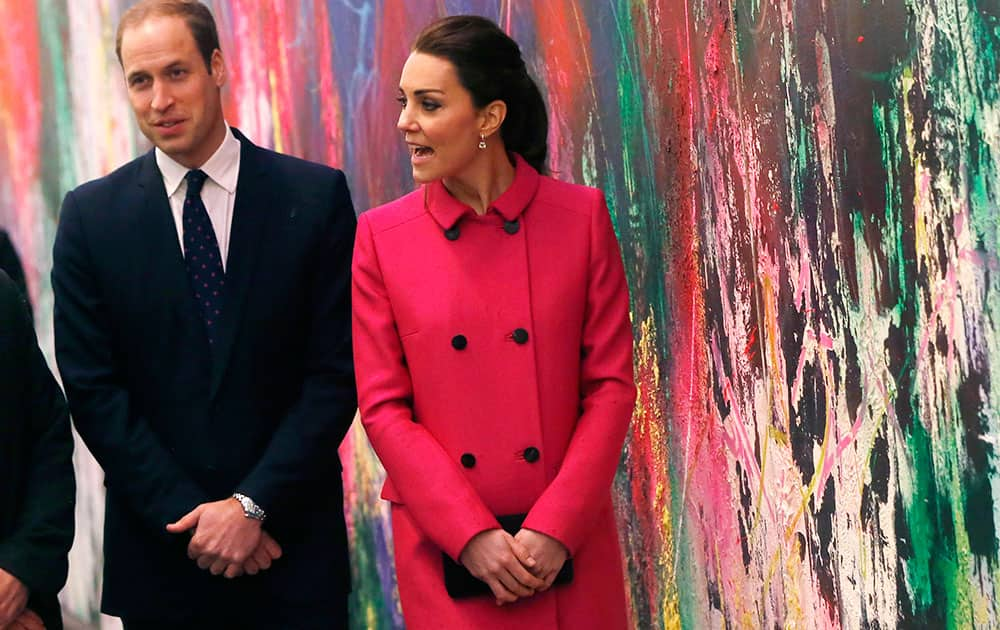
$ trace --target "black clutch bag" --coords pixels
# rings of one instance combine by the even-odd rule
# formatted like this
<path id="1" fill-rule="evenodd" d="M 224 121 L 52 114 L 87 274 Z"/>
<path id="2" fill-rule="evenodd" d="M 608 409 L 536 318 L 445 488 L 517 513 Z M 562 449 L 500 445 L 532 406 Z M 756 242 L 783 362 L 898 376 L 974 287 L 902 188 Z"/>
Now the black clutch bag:
<path id="1" fill-rule="evenodd" d="M 460 599 L 487 595 L 492 597 L 492 591 L 486 583 L 475 577 L 462 565 L 454 561 L 446 554 L 442 553 L 444 574 L 444 583 L 449 596 L 454 599 Z M 496 517 L 499 523 L 503 529 L 513 536 L 520 530 L 527 514 L 517 514 Z M 552 584 L 556 585 L 569 584 L 573 578 L 573 569 L 572 558 L 568 558 Z"/>

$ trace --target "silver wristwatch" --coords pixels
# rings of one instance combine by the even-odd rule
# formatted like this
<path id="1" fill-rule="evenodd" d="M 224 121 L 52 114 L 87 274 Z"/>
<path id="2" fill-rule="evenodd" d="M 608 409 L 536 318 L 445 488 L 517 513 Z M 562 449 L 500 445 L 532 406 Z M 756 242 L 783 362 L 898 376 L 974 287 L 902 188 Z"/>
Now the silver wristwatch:
<path id="1" fill-rule="evenodd" d="M 241 505 L 244 511 L 245 517 L 263 522 L 267 516 L 264 510 L 249 497 L 239 492 L 232 494 L 232 498 L 236 499 Z"/>

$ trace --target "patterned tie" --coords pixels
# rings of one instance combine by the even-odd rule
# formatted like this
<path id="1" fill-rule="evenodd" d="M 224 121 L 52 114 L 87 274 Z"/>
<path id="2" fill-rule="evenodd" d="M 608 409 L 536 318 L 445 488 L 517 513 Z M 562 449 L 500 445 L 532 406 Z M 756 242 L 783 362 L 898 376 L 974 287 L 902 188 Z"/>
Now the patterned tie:
<path id="1" fill-rule="evenodd" d="M 183 211 L 183 230 L 186 267 L 195 299 L 201 310 L 210 344 L 214 346 L 217 340 L 223 300 L 224 274 L 219 248 L 214 230 L 200 194 L 207 176 L 202 170 L 191 170 L 186 174 L 187 188 Z"/>

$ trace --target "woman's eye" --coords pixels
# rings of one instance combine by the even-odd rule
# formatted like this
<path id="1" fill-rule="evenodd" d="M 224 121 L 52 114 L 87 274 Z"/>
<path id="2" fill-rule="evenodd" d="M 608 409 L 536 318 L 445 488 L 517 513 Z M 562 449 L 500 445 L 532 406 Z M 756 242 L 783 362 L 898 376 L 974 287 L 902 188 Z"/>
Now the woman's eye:
<path id="1" fill-rule="evenodd" d="M 422 102 L 422 105 L 425 110 L 432 111 L 437 109 L 441 106 L 439 104 L 433 101 L 426 100 Z"/>
<path id="2" fill-rule="evenodd" d="M 401 108 L 405 108 L 407 101 L 406 97 L 402 96 L 397 96 L 395 100 L 399 105 Z"/>

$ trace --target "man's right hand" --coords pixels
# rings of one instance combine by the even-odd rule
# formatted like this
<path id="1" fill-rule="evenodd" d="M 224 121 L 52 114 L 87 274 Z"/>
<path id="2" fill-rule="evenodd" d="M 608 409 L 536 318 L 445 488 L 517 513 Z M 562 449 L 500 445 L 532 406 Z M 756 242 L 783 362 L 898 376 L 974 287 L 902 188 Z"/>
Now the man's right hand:
<path id="1" fill-rule="evenodd" d="M 261 531 L 261 539 L 258 545 L 248 558 L 244 562 L 241 568 L 243 573 L 254 575 L 261 571 L 269 569 L 273 560 L 280 558 L 282 554 L 282 550 L 279 544 L 265 531 Z M 228 568 L 225 575 L 229 575 Z"/>
<path id="2" fill-rule="evenodd" d="M 45 625 L 39 616 L 32 610 L 25 608 L 20 615 L 11 623 L 3 628 L 3 630 L 45 630 Z"/>
<path id="3" fill-rule="evenodd" d="M 19 617 L 24 610 L 28 600 L 28 588 L 17 578 L 0 567 L 0 628 L 5 628 Z"/>
<path id="4" fill-rule="evenodd" d="M 481 532 L 472 538 L 461 553 L 459 560 L 475 577 L 487 583 L 495 596 L 497 605 L 516 602 L 519 598 L 529 597 L 545 586 L 544 581 L 530 573 L 529 569 L 536 563 L 525 546 L 504 530 L 500 529 L 491 529 Z"/>

